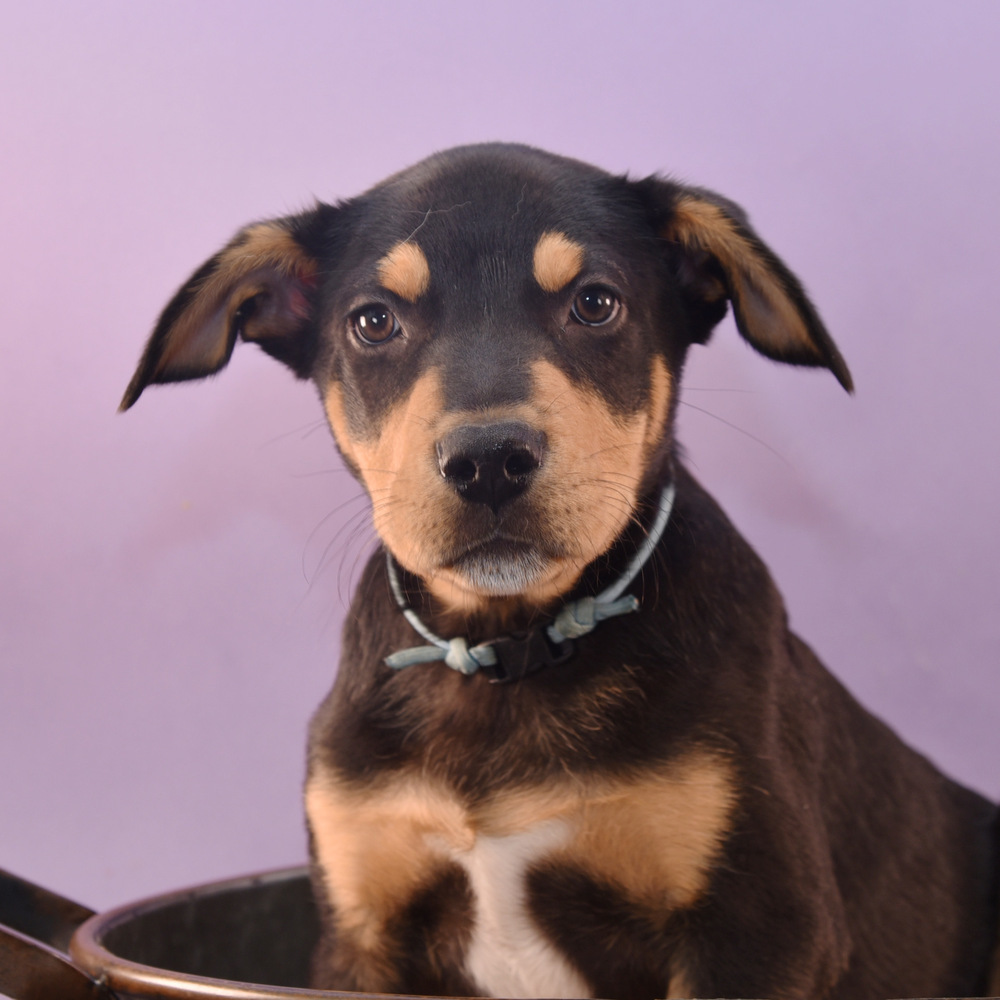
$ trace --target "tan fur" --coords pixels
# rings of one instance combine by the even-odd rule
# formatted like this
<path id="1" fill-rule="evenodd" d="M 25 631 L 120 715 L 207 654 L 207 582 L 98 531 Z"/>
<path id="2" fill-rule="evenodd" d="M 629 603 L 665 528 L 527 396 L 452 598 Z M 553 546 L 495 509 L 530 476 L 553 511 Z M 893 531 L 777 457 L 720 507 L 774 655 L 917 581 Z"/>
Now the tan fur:
<path id="1" fill-rule="evenodd" d="M 672 380 L 665 363 L 661 357 L 655 357 L 651 363 L 650 380 L 650 395 L 649 418 L 647 424 L 642 457 L 644 467 L 648 465 L 654 449 L 660 445 L 664 436 L 672 392 Z"/>
<path id="2" fill-rule="evenodd" d="M 707 201 L 688 195 L 679 199 L 667 234 L 690 248 L 701 249 L 715 256 L 732 280 L 732 291 L 750 327 L 746 332 L 752 341 L 781 352 L 794 345 L 818 356 L 815 344 L 800 314 L 758 252 L 738 230 L 734 221 L 721 208 Z M 758 299 L 779 319 L 776 323 L 761 315 Z"/>
<path id="3" fill-rule="evenodd" d="M 386 288 L 411 303 L 415 303 L 429 288 L 431 278 L 429 265 L 424 253 L 416 243 L 404 241 L 392 248 L 376 265 L 380 283 Z"/>
<path id="4" fill-rule="evenodd" d="M 223 362 L 227 345 L 226 337 L 230 321 L 237 308 L 250 297 L 273 286 L 273 277 L 293 274 L 308 283 L 314 279 L 316 265 L 284 226 L 274 221 L 249 227 L 240 239 L 223 251 L 218 267 L 204 282 L 197 295 L 175 324 L 153 377 L 175 365 L 215 367 Z"/>
<path id="5" fill-rule="evenodd" d="M 637 903 L 678 908 L 693 906 L 707 887 L 710 869 L 726 835 L 735 801 L 735 779 L 724 759 L 704 751 L 697 751 L 657 772 L 650 772 L 625 780 L 573 780 L 512 790 L 471 809 L 445 790 L 414 774 L 366 788 L 352 788 L 323 770 L 313 774 L 306 791 L 306 805 L 317 854 L 341 931 L 351 933 L 362 948 L 377 949 L 384 926 L 455 852 L 471 851 L 478 835 L 502 839 L 556 818 L 565 822 L 572 833 L 567 843 L 548 858 L 607 880 Z"/>
<path id="6" fill-rule="evenodd" d="M 549 231 L 543 234 L 536 245 L 533 256 L 533 272 L 536 282 L 547 292 L 557 292 L 570 283 L 579 273 L 583 265 L 584 257 L 584 250 L 582 246 L 562 233 Z"/>
<path id="7" fill-rule="evenodd" d="M 357 469 L 357 460 L 343 397 L 342 387 L 339 383 L 333 382 L 326 388 L 323 399 L 325 413 L 335 439 L 343 456 L 350 466 Z"/>
<path id="8" fill-rule="evenodd" d="M 688 1000 L 696 995 L 686 975 L 683 972 L 672 974 L 669 980 L 666 995 L 667 1000 Z"/>
<path id="9" fill-rule="evenodd" d="M 306 806 L 317 854 L 331 900 L 335 905 L 341 930 L 357 933 L 363 948 L 375 949 L 387 921 L 407 903 L 416 889 L 425 882 L 442 862 L 441 855 L 428 845 L 428 838 L 438 837 L 457 847 L 471 846 L 473 835 L 457 801 L 424 785 L 400 782 L 383 789 L 350 790 L 322 773 L 312 778 L 306 790 Z"/>
<path id="10" fill-rule="evenodd" d="M 666 366 L 658 357 L 652 365 L 650 406 L 625 419 L 610 412 L 599 396 L 574 383 L 554 364 L 543 360 L 533 365 L 531 402 L 474 414 L 474 421 L 524 420 L 545 433 L 552 447 L 536 477 L 531 500 L 537 513 L 535 539 L 554 554 L 541 575 L 518 596 L 522 606 L 544 607 L 569 590 L 587 564 L 604 552 L 635 514 L 637 490 L 651 450 L 660 442 L 673 388 Z M 327 390 L 325 404 L 328 419 L 346 458 L 356 467 L 372 499 L 375 530 L 404 567 L 421 577 L 444 608 L 467 612 L 484 610 L 491 601 L 471 587 L 462 575 L 441 564 L 450 550 L 452 526 L 464 504 L 439 473 L 434 443 L 454 427 L 469 421 L 470 414 L 445 412 L 438 374 L 433 370 L 418 379 L 407 398 L 399 403 L 370 440 L 352 436 L 338 385 Z"/>
<path id="11" fill-rule="evenodd" d="M 461 503 L 445 485 L 437 465 L 435 446 L 444 403 L 437 373 L 433 371 L 416 381 L 409 395 L 388 416 L 373 439 L 356 439 L 350 432 L 339 387 L 335 384 L 326 392 L 325 409 L 333 431 L 345 455 L 357 468 L 372 501 L 374 527 L 401 564 L 411 569 L 426 562 L 426 546 L 445 532 L 451 503 Z"/>
<path id="12" fill-rule="evenodd" d="M 632 899 L 658 907 L 666 900 L 676 909 L 694 905 L 707 886 L 710 867 L 721 847 L 735 799 L 733 778 L 723 761 L 704 754 L 695 755 L 663 771 L 611 786 L 583 803 L 580 833 L 565 852 L 565 860 L 622 887 Z"/>

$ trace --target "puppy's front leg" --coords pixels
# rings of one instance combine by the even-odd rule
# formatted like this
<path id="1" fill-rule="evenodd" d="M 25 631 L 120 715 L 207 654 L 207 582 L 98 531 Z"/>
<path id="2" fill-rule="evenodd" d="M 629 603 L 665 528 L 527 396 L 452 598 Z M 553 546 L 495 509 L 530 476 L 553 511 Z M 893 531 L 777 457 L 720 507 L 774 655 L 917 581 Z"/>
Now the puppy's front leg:
<path id="1" fill-rule="evenodd" d="M 360 992 L 474 995 L 475 987 L 460 970 L 471 931 L 472 903 L 465 872 L 448 857 L 448 850 L 471 846 L 472 834 L 457 802 L 417 781 L 390 780 L 371 786 L 353 788 L 328 769 L 316 767 L 307 785 L 306 802 L 310 828 L 315 896 L 324 912 L 323 937 L 312 966 L 314 987 Z"/>

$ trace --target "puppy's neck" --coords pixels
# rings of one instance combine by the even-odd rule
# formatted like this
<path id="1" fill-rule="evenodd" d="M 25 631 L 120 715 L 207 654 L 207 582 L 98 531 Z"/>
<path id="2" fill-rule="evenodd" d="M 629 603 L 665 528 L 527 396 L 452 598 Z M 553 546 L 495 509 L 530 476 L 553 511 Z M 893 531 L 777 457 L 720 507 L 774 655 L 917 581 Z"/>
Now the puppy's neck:
<path id="1" fill-rule="evenodd" d="M 522 594 L 499 597 L 483 596 L 472 608 L 458 607 L 436 596 L 434 587 L 412 573 L 399 574 L 399 582 L 406 602 L 432 632 L 445 637 L 463 635 L 473 645 L 506 634 L 526 631 L 551 621 L 552 617 L 569 602 L 598 594 L 621 578 L 648 538 L 658 516 L 660 496 L 666 484 L 652 496 L 644 498 L 638 505 L 638 512 L 608 550 L 585 567 L 567 587 L 540 602 Z M 648 560 L 630 588 L 641 600 L 643 589 L 648 587 L 655 572 L 652 561 Z"/>

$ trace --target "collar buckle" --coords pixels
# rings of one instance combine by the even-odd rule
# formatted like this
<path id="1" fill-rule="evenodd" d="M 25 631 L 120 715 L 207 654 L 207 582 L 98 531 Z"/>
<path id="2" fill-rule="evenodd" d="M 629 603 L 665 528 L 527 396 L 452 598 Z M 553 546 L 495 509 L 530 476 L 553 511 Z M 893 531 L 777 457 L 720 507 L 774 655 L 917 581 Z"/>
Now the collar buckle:
<path id="1" fill-rule="evenodd" d="M 502 684 L 520 680 L 549 666 L 560 664 L 568 660 L 574 654 L 574 644 L 569 638 L 555 643 L 547 636 L 544 628 L 535 628 L 525 632 L 512 633 L 492 640 L 490 644 L 496 655 L 496 664 L 480 666 L 480 672 L 485 673 L 491 684 Z"/>

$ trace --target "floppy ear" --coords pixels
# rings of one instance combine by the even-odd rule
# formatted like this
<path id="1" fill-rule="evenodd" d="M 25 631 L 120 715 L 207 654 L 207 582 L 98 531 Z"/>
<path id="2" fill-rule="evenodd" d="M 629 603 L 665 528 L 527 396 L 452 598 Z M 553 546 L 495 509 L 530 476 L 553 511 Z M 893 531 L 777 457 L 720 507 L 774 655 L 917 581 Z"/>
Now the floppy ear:
<path id="1" fill-rule="evenodd" d="M 123 412 L 133 405 L 148 384 L 203 378 L 223 368 L 229 361 L 237 336 L 256 343 L 271 355 L 288 364 L 299 377 L 308 376 L 315 340 L 313 317 L 318 266 L 315 256 L 307 248 L 307 236 L 336 209 L 323 205 L 303 215 L 251 224 L 193 274 L 162 312 L 119 407 Z"/>
<path id="2" fill-rule="evenodd" d="M 795 364 L 828 368 L 847 391 L 854 391 L 849 369 L 797 278 L 751 228 L 744 212 L 734 203 L 703 189 L 683 187 L 658 181 L 662 195 L 665 189 L 672 196 L 660 227 L 663 237 L 677 246 L 680 258 L 679 277 L 687 292 L 709 305 L 730 299 L 736 324 L 743 337 L 760 353 L 775 360 Z"/>

